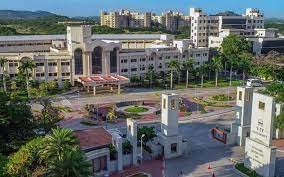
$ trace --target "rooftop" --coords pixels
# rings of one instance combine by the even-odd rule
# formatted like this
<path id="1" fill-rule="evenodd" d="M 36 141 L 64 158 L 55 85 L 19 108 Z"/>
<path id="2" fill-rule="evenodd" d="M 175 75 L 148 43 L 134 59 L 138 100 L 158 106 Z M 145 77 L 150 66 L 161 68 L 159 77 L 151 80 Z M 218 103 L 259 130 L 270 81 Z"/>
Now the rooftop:
<path id="1" fill-rule="evenodd" d="M 149 39 L 153 40 L 160 39 L 164 34 L 94 34 L 93 36 L 92 34 L 92 39 L 97 40 L 117 40 L 130 39 L 128 40 L 135 39 Z M 32 41 L 51 40 L 66 40 L 66 35 L 18 35 L 14 36 L 0 36 L 0 42 L 11 41 Z"/>
<path id="2" fill-rule="evenodd" d="M 75 136 L 79 139 L 79 144 L 81 149 L 85 151 L 89 151 L 95 149 L 97 149 L 101 147 L 104 147 L 112 143 L 112 137 L 110 133 L 103 128 L 101 127 L 97 128 L 94 128 L 82 130 L 74 131 Z"/>

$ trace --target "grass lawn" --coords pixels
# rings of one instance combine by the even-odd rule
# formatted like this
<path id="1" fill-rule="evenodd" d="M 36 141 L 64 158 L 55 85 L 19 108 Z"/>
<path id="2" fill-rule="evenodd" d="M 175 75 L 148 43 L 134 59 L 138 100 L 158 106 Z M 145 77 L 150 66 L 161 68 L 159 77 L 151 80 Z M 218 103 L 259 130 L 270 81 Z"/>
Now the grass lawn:
<path id="1" fill-rule="evenodd" d="M 215 80 L 204 80 L 203 87 L 206 88 L 215 87 Z M 218 87 L 225 87 L 229 86 L 229 81 L 225 79 L 219 79 L 218 82 Z M 201 86 L 200 82 L 189 82 L 189 88 L 201 87 Z M 242 80 L 233 80 L 232 82 L 232 86 L 239 86 L 243 85 Z M 178 83 L 180 84 L 175 84 L 175 88 L 178 89 L 184 89 L 186 88 L 186 84 L 184 83 Z"/>
<path id="2" fill-rule="evenodd" d="M 141 113 L 146 112 L 150 109 L 144 107 L 138 106 L 131 106 L 133 107 L 129 107 L 125 109 L 126 112 L 133 113 Z"/>

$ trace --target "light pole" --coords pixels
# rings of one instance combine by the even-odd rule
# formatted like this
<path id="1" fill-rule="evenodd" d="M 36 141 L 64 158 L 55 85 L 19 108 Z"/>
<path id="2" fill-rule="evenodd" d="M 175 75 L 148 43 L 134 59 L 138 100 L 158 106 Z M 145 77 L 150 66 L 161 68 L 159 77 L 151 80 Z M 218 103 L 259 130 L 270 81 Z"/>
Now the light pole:
<path id="1" fill-rule="evenodd" d="M 80 94 L 80 90 L 78 90 L 77 93 L 78 93 L 77 100 L 78 108 L 79 106 L 79 102 Z"/>
<path id="2" fill-rule="evenodd" d="M 145 134 L 142 134 L 141 137 L 141 152 L 140 156 L 141 154 L 140 160 L 141 160 L 140 164 L 142 164 L 143 153 L 142 155 L 143 151 L 143 139 L 145 136 Z"/>

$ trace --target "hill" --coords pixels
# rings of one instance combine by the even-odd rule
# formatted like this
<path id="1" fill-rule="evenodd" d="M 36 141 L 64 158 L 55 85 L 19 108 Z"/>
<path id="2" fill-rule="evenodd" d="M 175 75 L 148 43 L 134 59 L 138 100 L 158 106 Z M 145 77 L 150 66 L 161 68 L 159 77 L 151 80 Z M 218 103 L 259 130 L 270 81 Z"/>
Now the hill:
<path id="1" fill-rule="evenodd" d="M 58 15 L 49 12 L 43 11 L 36 11 L 34 12 L 30 11 L 26 11 L 8 10 L 0 10 L 0 19 L 3 20 L 32 20 L 34 19 L 48 17 L 52 16 L 56 16 Z"/>

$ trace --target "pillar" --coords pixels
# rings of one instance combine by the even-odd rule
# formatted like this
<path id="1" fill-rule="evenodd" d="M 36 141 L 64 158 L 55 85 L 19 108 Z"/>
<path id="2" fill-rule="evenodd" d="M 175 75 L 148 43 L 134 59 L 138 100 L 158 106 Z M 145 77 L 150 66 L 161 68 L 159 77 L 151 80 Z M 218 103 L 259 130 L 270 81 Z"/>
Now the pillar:
<path id="1" fill-rule="evenodd" d="M 115 138 L 115 144 L 116 142 L 115 146 L 117 151 L 117 163 L 118 161 L 117 166 L 118 164 L 117 168 L 119 172 L 120 171 L 123 169 L 123 155 L 122 150 L 123 152 L 122 145 L 122 137 L 118 136 L 120 137 Z"/>
<path id="2" fill-rule="evenodd" d="M 119 82 L 118 87 L 118 94 L 121 94 L 121 87 Z"/>
<path id="3" fill-rule="evenodd" d="M 127 119 L 127 138 L 131 143 L 133 148 L 132 149 L 132 164 L 135 165 L 137 164 L 137 124 L 135 120 L 131 119 Z"/>
<path id="4" fill-rule="evenodd" d="M 96 94 L 96 86 L 93 87 L 93 93 L 95 97 Z"/>
<path id="5" fill-rule="evenodd" d="M 103 51 L 103 57 L 102 55 L 103 61 L 102 59 L 103 74 L 105 75 L 109 75 L 110 73 L 110 51 Z"/>
<path id="6" fill-rule="evenodd" d="M 90 90 L 90 87 L 88 85 L 87 87 L 87 91 L 89 94 Z"/>
<path id="7" fill-rule="evenodd" d="M 61 60 L 59 58 L 57 61 L 57 75 L 58 85 L 61 89 L 63 87 L 62 78 L 62 69 L 60 68 L 62 68 L 61 64 Z"/>

